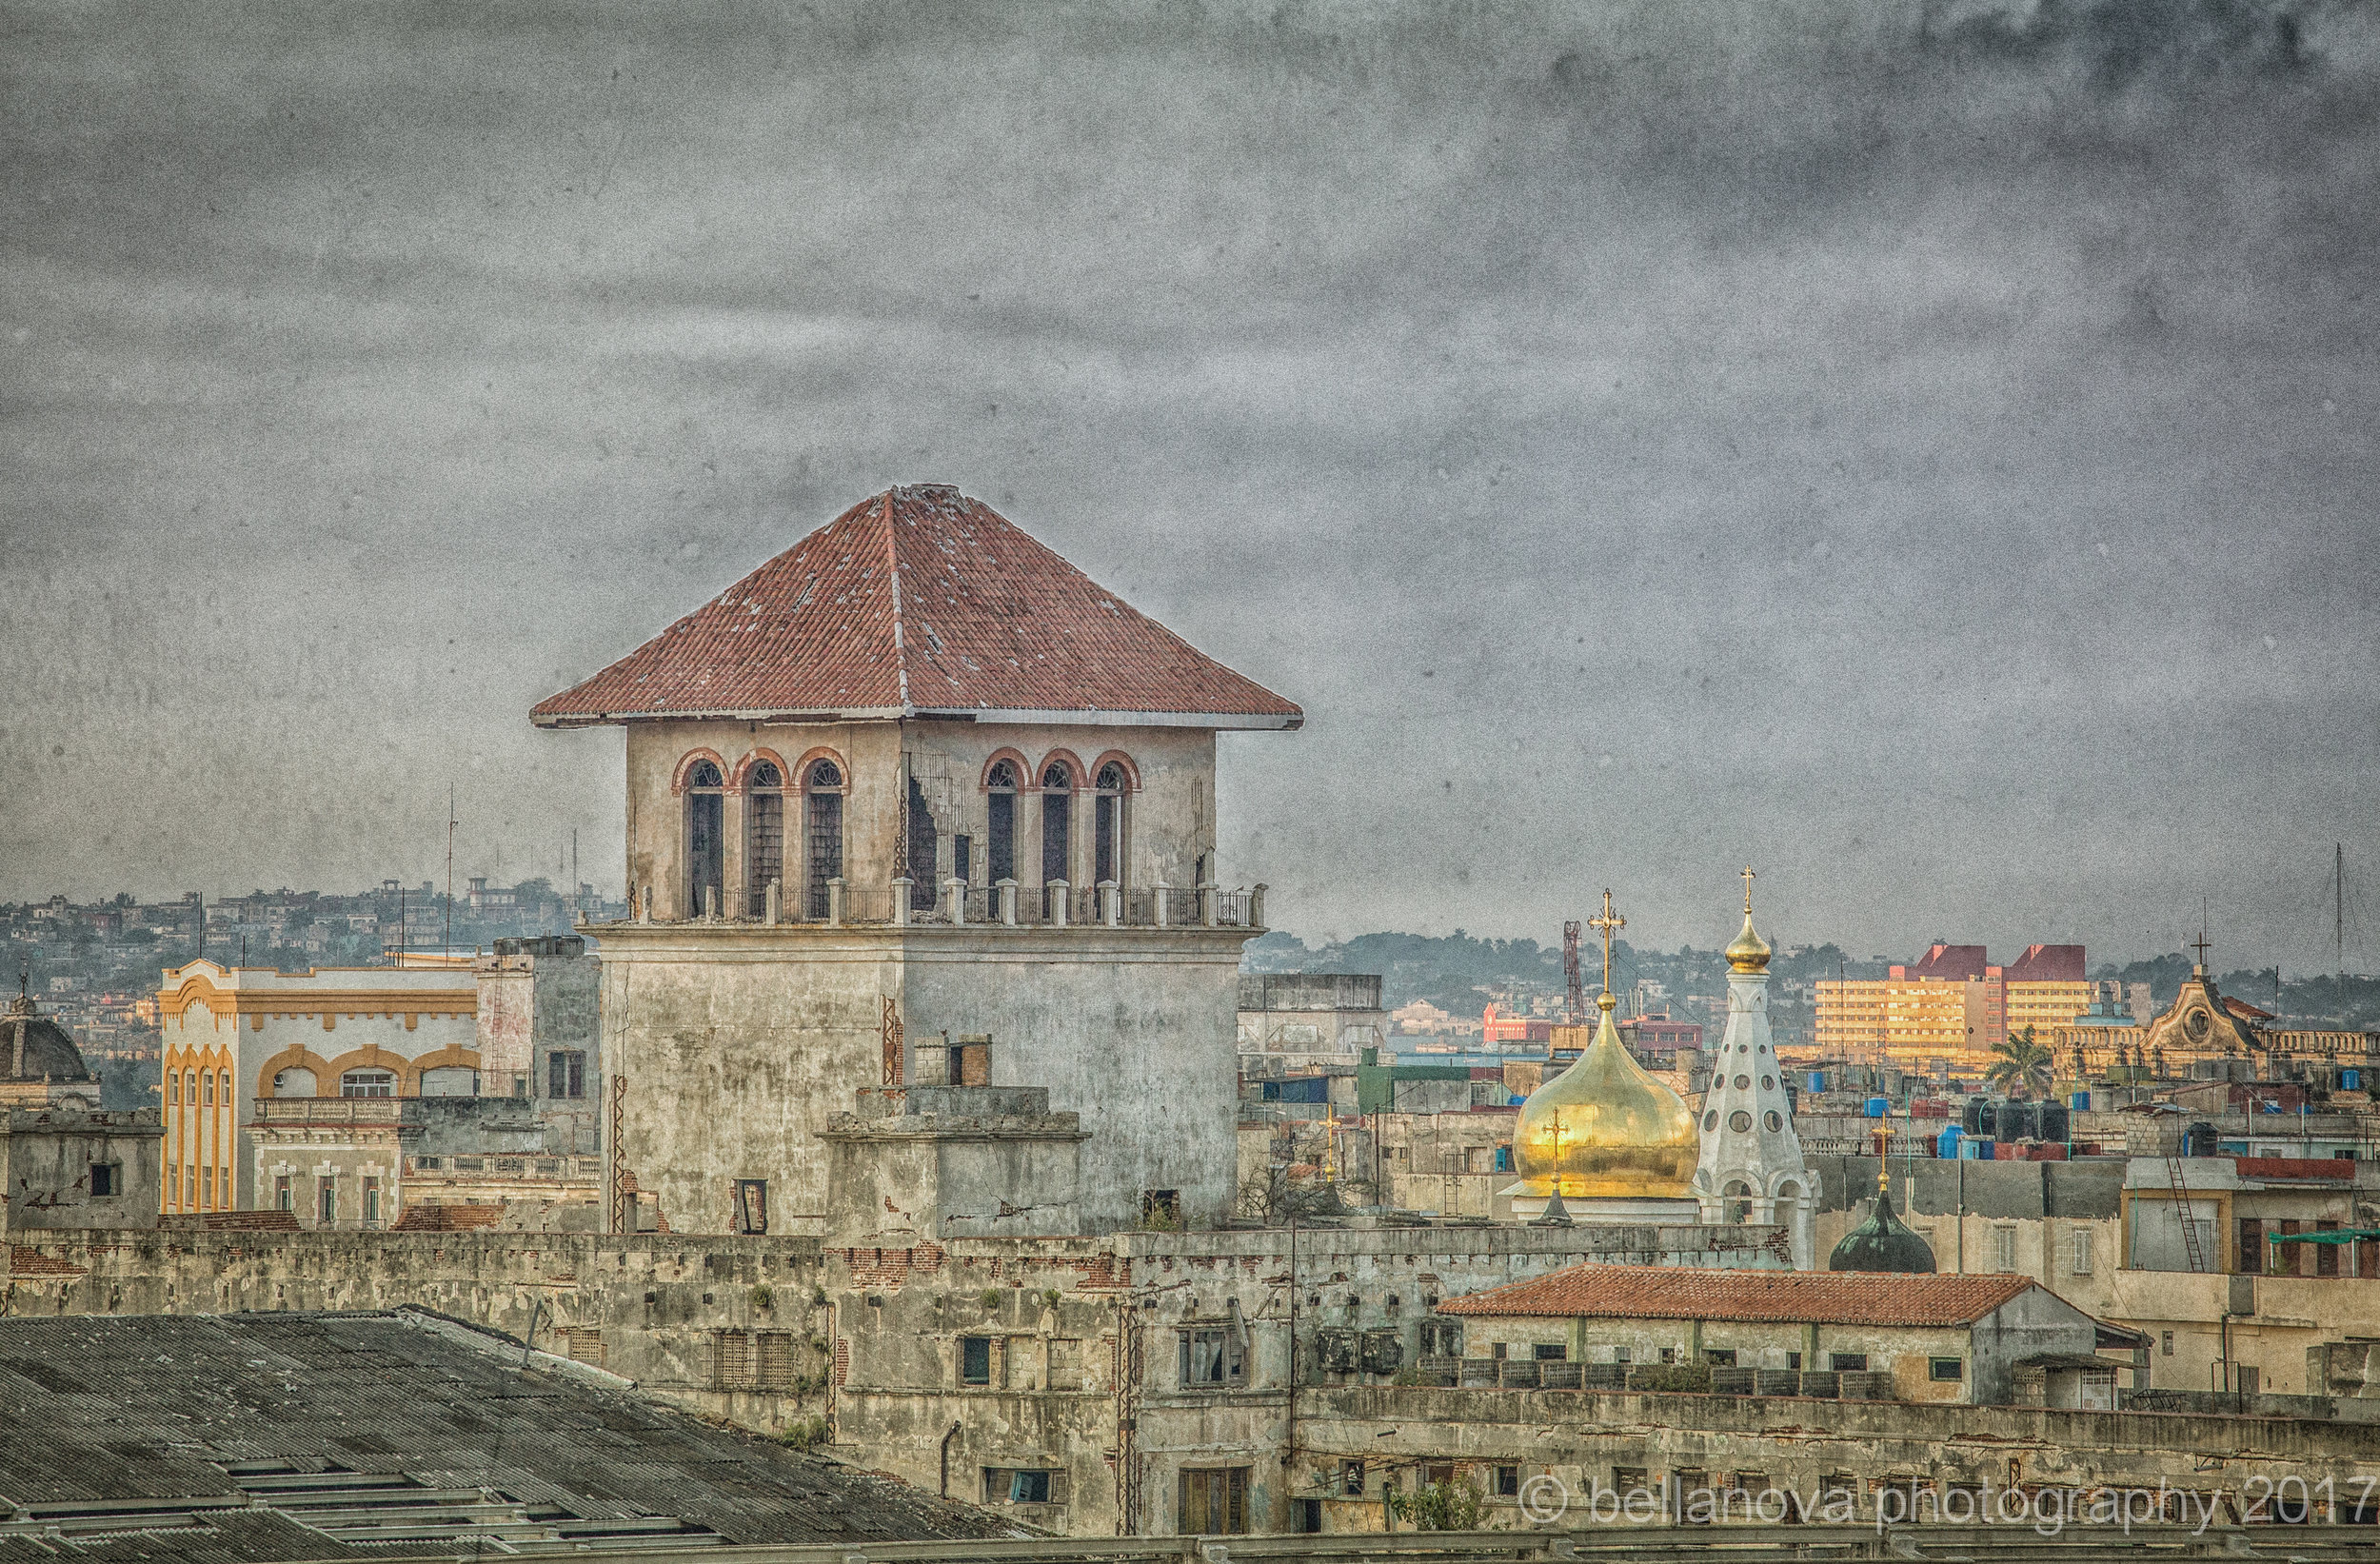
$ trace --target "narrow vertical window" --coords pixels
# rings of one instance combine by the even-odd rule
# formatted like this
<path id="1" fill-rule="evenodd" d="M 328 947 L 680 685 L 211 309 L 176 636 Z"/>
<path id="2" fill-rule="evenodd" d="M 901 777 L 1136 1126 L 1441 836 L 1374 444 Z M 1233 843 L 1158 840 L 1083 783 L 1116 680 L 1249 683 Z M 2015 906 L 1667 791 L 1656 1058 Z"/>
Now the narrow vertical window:
<path id="1" fill-rule="evenodd" d="M 1101 767 L 1096 782 L 1095 807 L 1095 883 L 1112 881 L 1121 884 L 1122 833 L 1126 780 L 1121 766 L 1112 761 Z"/>
<path id="2" fill-rule="evenodd" d="M 910 904 L 912 910 L 931 911 L 938 903 L 936 881 L 938 832 L 919 782 L 912 775 L 907 783 L 907 872 L 911 881 Z"/>
<path id="3" fill-rule="evenodd" d="M 1072 782 L 1070 771 L 1061 763 L 1053 763 L 1042 773 L 1042 882 L 1069 880 Z"/>
<path id="4" fill-rule="evenodd" d="M 804 776 L 805 808 L 805 867 L 808 918 L 823 919 L 828 915 L 828 881 L 843 877 L 843 776 L 833 762 L 822 759 L 813 762 Z"/>
<path id="5" fill-rule="evenodd" d="M 717 764 L 705 759 L 696 763 L 689 772 L 685 795 L 685 837 L 687 863 L 685 918 L 700 917 L 722 885 L 722 833 L 724 779 Z"/>
<path id="6" fill-rule="evenodd" d="M 966 834 L 958 834 L 953 837 L 953 876 L 962 881 L 972 885 L 972 837 Z"/>
<path id="7" fill-rule="evenodd" d="M 768 884 L 783 878 L 784 858 L 783 776 L 773 762 L 762 761 L 747 771 L 745 814 L 747 917 L 754 919 L 764 917 Z"/>
<path id="8" fill-rule="evenodd" d="M 991 882 L 1016 879 L 1015 845 L 1016 794 L 1021 781 L 1012 762 L 1002 761 L 992 768 L 989 779 L 988 820 L 988 877 Z"/>

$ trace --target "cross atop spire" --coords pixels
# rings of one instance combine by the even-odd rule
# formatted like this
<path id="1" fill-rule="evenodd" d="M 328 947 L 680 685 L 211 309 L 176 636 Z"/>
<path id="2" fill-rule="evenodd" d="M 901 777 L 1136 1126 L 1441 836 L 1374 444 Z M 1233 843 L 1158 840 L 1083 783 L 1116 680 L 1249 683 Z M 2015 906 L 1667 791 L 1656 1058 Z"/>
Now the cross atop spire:
<path id="1" fill-rule="evenodd" d="M 1616 1006 L 1611 988 L 1613 938 L 1616 931 L 1625 926 L 1625 918 L 1614 912 L 1614 897 L 1607 887 L 1603 893 L 1603 910 L 1599 917 L 1590 918 L 1586 922 L 1601 934 L 1603 948 L 1603 971 L 1602 991 L 1597 1000 L 1598 1008 L 1608 1012 Z"/>
<path id="2" fill-rule="evenodd" d="M 2186 946 L 2197 952 L 2197 964 L 2203 972 L 2206 966 L 2206 956 L 2210 943 L 2203 930 L 2197 940 Z"/>
<path id="3" fill-rule="evenodd" d="M 1745 912 L 1748 918 L 1752 912 L 1752 882 L 1756 877 L 1755 872 L 1748 864 L 1741 872 L 1740 878 L 1745 881 Z"/>

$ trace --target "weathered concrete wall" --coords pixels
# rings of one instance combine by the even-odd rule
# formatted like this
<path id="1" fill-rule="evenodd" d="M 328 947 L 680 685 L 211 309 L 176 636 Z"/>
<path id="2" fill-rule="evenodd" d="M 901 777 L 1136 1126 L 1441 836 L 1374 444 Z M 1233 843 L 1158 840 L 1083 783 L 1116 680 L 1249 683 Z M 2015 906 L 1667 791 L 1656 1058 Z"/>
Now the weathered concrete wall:
<path id="1" fill-rule="evenodd" d="M 756 924 L 611 924 L 603 929 L 605 1054 L 622 1119 L 617 1156 L 674 1231 L 726 1232 L 735 1178 L 766 1178 L 773 1217 L 812 1235 L 823 1231 L 827 1170 L 822 1129 L 863 1089 L 883 1085 L 887 1003 L 911 1045 L 931 1036 L 991 1035 L 990 1084 L 1049 1087 L 1053 1110 L 1077 1112 L 1093 1138 L 1083 1151 L 1084 1219 L 1097 1231 L 1139 1222 L 1141 1190 L 1177 1189 L 1192 1225 L 1210 1225 L 1231 1215 L 1235 1192 L 1232 1021 L 1239 949 L 1248 931 L 1232 929 L 762 926 Z"/>
<path id="2" fill-rule="evenodd" d="M 1081 1232 L 1080 1201 L 1081 1132 L 1077 1116 L 1049 1114 L 1045 1089 L 922 1087 L 861 1094 L 861 1111 L 833 1120 L 824 1134 L 830 1143 L 827 1237 L 834 1244 L 896 1248 L 960 1237 L 1074 1236 Z"/>
<path id="3" fill-rule="evenodd" d="M 942 1033 L 989 1035 L 991 1084 L 1049 1087 L 1052 1109 L 1078 1113 L 1092 1138 L 1082 1148 L 1083 1218 L 1095 1232 L 1139 1224 L 1142 1191 L 1175 1189 L 1191 1226 L 1213 1226 L 1235 1214 L 1237 1168 L 1234 1026 L 1240 950 L 1247 930 L 1066 929 L 915 930 L 905 944 L 903 1013 L 913 1039 Z"/>
<path id="4" fill-rule="evenodd" d="M 2296 1475 L 2312 1484 L 2330 1476 L 2343 1495 L 2361 1492 L 2364 1476 L 2380 1473 L 2380 1427 L 2258 1417 L 2208 1417 L 2065 1410 L 1555 1391 L 1366 1387 L 1305 1392 L 1299 1398 L 1294 1492 L 1308 1496 L 1336 1495 L 1344 1465 L 1360 1462 L 1368 1475 L 1364 1497 L 1324 1497 L 1326 1531 L 1378 1530 L 1383 1479 L 1417 1488 L 1427 1465 L 1453 1464 L 1458 1480 L 1484 1488 L 1487 1468 L 1516 1465 L 1522 1481 L 1551 1475 L 1573 1496 L 1690 1474 L 1696 1481 L 1753 1478 L 1804 1495 L 1819 1492 L 1839 1475 L 1850 1477 L 1863 1519 L 1877 1513 L 1872 1482 L 1974 1485 L 2132 1486 L 2237 1495 L 2245 1477 Z M 1488 1497 L 1486 1525 L 1525 1525 L 1516 1499 Z"/>
<path id="5" fill-rule="evenodd" d="M 1308 1370 L 1320 1329 L 1394 1330 L 1410 1351 L 1438 1299 L 1550 1271 L 1588 1256 L 1636 1261 L 1768 1236 L 1745 1231 L 1440 1228 L 1194 1233 L 828 1251 L 803 1239 L 478 1232 L 438 1235 L 172 1233 L 20 1236 L 0 1279 L 0 1310 L 21 1314 L 373 1308 L 418 1302 L 603 1364 L 682 1404 L 765 1430 L 828 1413 L 852 1457 L 939 1491 L 947 1466 L 953 1496 L 980 1498 L 985 1468 L 1061 1472 L 1068 1501 L 1018 1513 L 1074 1534 L 1172 1532 L 1182 1469 L 1246 1465 L 1259 1526 L 1286 1527 L 1289 1498 L 1335 1494 L 1344 1461 L 1370 1469 L 1363 1496 L 1324 1500 L 1332 1529 L 1378 1526 L 1382 1475 L 1416 1486 L 1422 1463 L 1454 1462 L 1463 1481 L 1495 1463 L 1557 1475 L 1576 1493 L 1627 1472 L 1747 1474 L 1807 1491 L 1835 1473 L 1870 1481 L 2172 1484 L 2203 1492 L 2255 1473 L 2337 1478 L 2341 1493 L 2380 1468 L 2380 1425 L 1988 1407 L 1396 1386 L 1381 1373 L 1325 1376 Z M 1182 1333 L 1233 1327 L 1235 1308 L 1250 1351 L 1244 1382 L 1208 1391 L 1180 1383 Z M 975 1335 L 999 1342 L 986 1385 L 963 1384 L 962 1340 Z M 1499 1524 L 1518 1512 L 1490 1499 Z"/>
<path id="6" fill-rule="evenodd" d="M 154 1228 L 159 1215 L 164 1134 L 155 1109 L 102 1112 L 65 1108 L 0 1114 L 0 1205 L 8 1230 L 50 1229 L 101 1230 Z M 93 1164 L 110 1166 L 116 1191 L 108 1197 L 93 1194 Z"/>
<path id="7" fill-rule="evenodd" d="M 2025 1357 L 2041 1354 L 2092 1356 L 2096 1352 L 2097 1327 L 2095 1320 L 2052 1294 L 2030 1289 L 1975 1324 L 1971 1336 L 1972 1347 L 1967 1371 L 1969 1396 L 1979 1404 L 2002 1405 L 2015 1401 L 2015 1365 Z M 1932 1399 L 1915 1394 L 1896 1366 L 1896 1385 L 1905 1399 Z"/>

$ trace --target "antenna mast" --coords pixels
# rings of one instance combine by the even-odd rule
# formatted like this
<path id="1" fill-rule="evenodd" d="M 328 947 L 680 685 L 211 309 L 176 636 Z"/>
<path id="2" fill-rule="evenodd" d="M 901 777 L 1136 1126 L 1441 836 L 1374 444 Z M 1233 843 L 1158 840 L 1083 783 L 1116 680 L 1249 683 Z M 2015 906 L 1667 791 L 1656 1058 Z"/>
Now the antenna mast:
<path id="1" fill-rule="evenodd" d="M 2343 932 L 2343 842 L 2334 842 L 2334 934 L 2337 976 L 2344 980 Z"/>
<path id="2" fill-rule="evenodd" d="M 452 867 L 452 850 L 454 832 L 457 822 L 454 817 L 454 788 L 450 782 L 450 788 L 446 867 L 446 888 L 442 940 L 442 957 L 451 955 Z"/>

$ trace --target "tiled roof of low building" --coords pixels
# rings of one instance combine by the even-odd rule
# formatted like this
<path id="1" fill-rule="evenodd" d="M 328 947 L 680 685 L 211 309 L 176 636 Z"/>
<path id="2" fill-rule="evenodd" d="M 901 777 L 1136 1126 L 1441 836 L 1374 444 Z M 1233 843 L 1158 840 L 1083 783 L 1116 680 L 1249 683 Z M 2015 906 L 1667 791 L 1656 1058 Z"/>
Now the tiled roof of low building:
<path id="1" fill-rule="evenodd" d="M 1999 1275 L 1900 1275 L 1702 1270 L 1675 1267 L 1609 1266 L 1589 1264 L 1446 1301 L 1439 1312 L 1455 1316 L 1686 1319 L 1752 1322 L 1814 1322 L 1881 1326 L 1954 1326 L 1973 1323 L 2036 1284 L 2026 1277 Z"/>
<path id="2" fill-rule="evenodd" d="M 1013 721 L 1147 720 L 1207 727 L 1296 727 L 1300 708 L 1200 652 L 982 504 L 942 485 L 897 487 L 856 505 L 590 679 L 536 705 L 532 721 L 557 727 L 664 718 L 894 718 L 946 712 Z"/>

